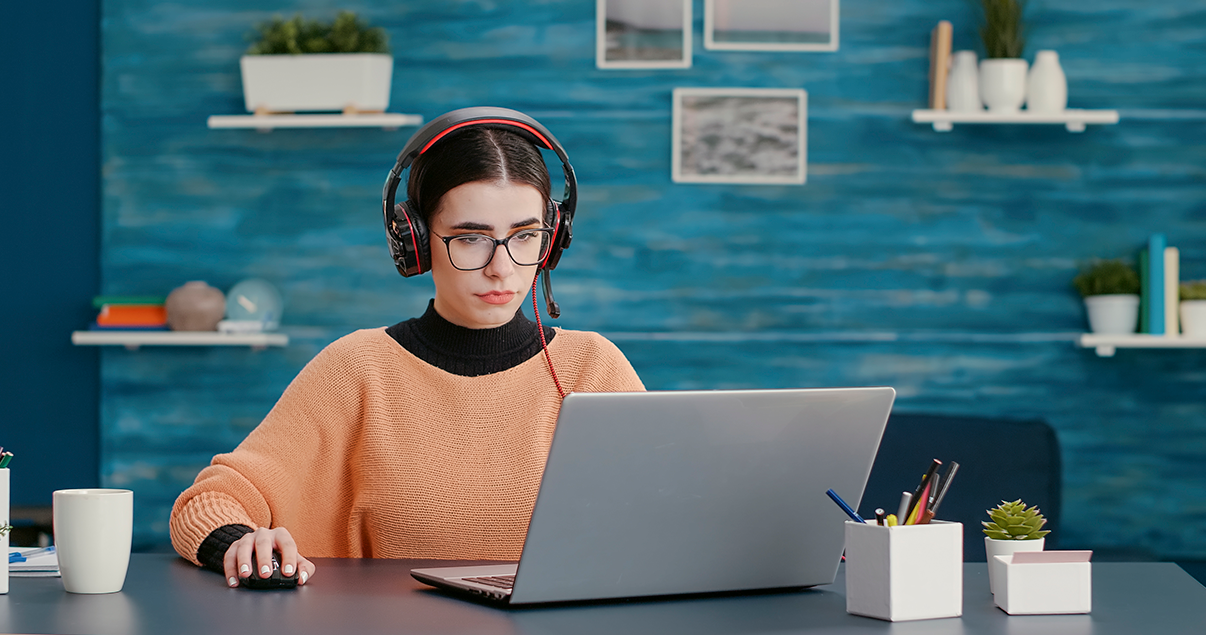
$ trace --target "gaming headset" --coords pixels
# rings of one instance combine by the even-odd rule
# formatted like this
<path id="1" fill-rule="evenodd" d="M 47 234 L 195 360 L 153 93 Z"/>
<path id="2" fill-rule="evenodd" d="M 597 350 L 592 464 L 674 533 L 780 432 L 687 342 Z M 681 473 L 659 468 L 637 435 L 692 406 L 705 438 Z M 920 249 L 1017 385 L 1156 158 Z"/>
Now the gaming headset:
<path id="1" fill-rule="evenodd" d="M 543 286 L 547 311 L 553 319 L 560 316 L 559 307 L 553 299 L 549 272 L 556 267 L 563 251 L 570 245 L 572 238 L 572 224 L 577 198 L 577 186 L 574 171 L 563 148 L 553 135 L 537 121 L 518 111 L 495 107 L 472 107 L 457 110 L 444 114 L 425 125 L 412 136 L 398 156 L 396 163 L 389 173 L 383 189 L 382 206 L 389 250 L 398 271 L 404 278 L 422 274 L 431 269 L 431 253 L 428 229 L 416 205 L 410 199 L 396 204 L 396 194 L 404 172 L 411 166 L 418 156 L 442 140 L 470 127 L 489 127 L 517 133 L 537 146 L 554 151 L 562 163 L 565 179 L 565 189 L 562 201 L 549 201 L 545 212 L 547 224 L 554 229 L 549 253 L 539 265 L 538 272 L 543 274 Z"/>

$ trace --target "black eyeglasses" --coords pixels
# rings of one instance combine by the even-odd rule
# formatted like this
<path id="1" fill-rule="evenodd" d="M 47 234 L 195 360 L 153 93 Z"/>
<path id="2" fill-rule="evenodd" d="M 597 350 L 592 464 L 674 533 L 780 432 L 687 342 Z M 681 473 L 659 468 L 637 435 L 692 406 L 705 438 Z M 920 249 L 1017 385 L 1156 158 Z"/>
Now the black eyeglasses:
<path id="1" fill-rule="evenodd" d="M 531 266 L 541 263 L 550 251 L 553 228 L 523 229 L 503 239 L 497 239 L 483 234 L 465 234 L 453 236 L 439 236 L 446 246 L 451 263 L 457 269 L 463 271 L 472 271 L 481 269 L 489 265 L 495 254 L 499 245 L 504 246 L 509 256 L 517 266 Z"/>

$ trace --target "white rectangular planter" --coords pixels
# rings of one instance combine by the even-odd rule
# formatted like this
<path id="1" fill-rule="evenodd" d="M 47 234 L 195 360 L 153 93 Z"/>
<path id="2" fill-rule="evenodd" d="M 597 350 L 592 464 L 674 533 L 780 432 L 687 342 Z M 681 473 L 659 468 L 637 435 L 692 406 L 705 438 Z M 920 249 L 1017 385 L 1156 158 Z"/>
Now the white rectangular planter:
<path id="1" fill-rule="evenodd" d="M 961 523 L 933 521 L 929 524 L 890 527 L 847 521 L 845 525 L 846 549 L 846 600 L 848 613 L 896 622 L 900 621 L 956 617 L 962 616 L 963 594 L 963 528 Z"/>
<path id="2" fill-rule="evenodd" d="M 243 56 L 240 62 L 246 109 L 251 112 L 360 111 L 384 111 L 389 105 L 393 58 L 386 54 L 344 54 L 265 55 Z"/>
<path id="3" fill-rule="evenodd" d="M 1021 552 L 994 558 L 1004 566 L 1004 580 L 994 597 L 995 604 L 1010 615 L 1059 614 L 1091 613 L 1092 597 L 1090 551 L 1044 551 L 1040 552 Z"/>

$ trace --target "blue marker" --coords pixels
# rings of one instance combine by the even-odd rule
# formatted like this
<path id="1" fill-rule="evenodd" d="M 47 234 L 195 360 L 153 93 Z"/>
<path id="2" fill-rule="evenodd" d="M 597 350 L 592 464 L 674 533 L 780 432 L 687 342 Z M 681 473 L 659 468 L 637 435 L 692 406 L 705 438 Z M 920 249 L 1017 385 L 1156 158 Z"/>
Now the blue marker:
<path id="1" fill-rule="evenodd" d="M 860 516 L 832 489 L 828 489 L 827 494 L 834 502 L 838 504 L 847 515 L 853 520 L 860 523 L 866 523 L 866 521 Z"/>

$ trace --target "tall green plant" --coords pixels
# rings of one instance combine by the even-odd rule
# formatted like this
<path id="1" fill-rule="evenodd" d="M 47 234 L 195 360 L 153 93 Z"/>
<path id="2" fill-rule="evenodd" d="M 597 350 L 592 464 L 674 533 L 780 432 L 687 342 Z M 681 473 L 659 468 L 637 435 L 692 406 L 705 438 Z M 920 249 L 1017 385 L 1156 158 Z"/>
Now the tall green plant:
<path id="1" fill-rule="evenodd" d="M 303 18 L 299 13 L 287 21 L 278 16 L 257 26 L 250 39 L 257 39 L 247 51 L 247 55 L 293 55 L 317 53 L 389 53 L 388 36 L 382 28 L 369 28 L 354 12 L 344 11 L 338 14 L 333 23 L 324 23 L 317 20 Z"/>
<path id="2" fill-rule="evenodd" d="M 984 45 L 987 58 L 1022 58 L 1025 46 L 1025 37 L 1023 20 L 1024 0 L 979 0 L 984 14 L 984 22 L 979 31 Z"/>

